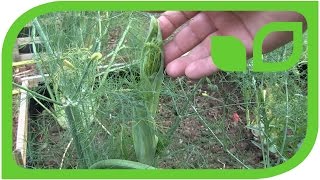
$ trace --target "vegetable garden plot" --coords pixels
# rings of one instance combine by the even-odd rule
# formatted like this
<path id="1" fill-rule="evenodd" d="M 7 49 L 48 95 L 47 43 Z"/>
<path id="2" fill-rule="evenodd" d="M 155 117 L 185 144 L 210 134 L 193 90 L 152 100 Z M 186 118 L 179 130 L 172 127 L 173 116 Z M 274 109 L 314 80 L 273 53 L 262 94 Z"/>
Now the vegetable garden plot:
<path id="1" fill-rule="evenodd" d="M 38 32 L 45 51 L 34 51 L 34 58 L 38 71 L 44 80 L 43 88 L 48 89 L 48 97 L 17 85 L 40 102 L 49 101 L 53 106 L 44 110 L 38 117 L 29 121 L 27 157 L 27 167 L 32 168 L 194 168 L 257 168 L 274 166 L 286 161 L 297 151 L 305 135 L 306 125 L 306 96 L 306 81 L 299 77 L 303 74 L 296 67 L 288 72 L 268 74 L 256 74 L 249 72 L 245 74 L 226 73 L 222 72 L 196 82 L 191 82 L 184 78 L 173 80 L 163 75 L 162 42 L 157 20 L 146 13 L 130 12 L 65 12 L 44 15 L 33 20 L 32 38 Z M 289 56 L 290 44 L 266 56 L 272 58 L 279 55 Z M 299 64 L 306 64 L 307 56 Z"/>

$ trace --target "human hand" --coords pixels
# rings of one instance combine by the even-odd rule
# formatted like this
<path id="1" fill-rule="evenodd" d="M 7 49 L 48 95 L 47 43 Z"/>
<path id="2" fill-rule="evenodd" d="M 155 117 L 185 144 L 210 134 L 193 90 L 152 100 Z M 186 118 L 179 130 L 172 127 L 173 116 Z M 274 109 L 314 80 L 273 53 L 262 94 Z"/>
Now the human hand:
<path id="1" fill-rule="evenodd" d="M 191 79 L 198 79 L 202 77 L 210 75 L 218 70 L 216 66 L 213 63 L 210 53 L 210 48 L 211 36 L 233 36 L 241 40 L 246 48 L 247 56 L 248 58 L 252 56 L 252 48 L 253 38 L 258 30 L 263 26 L 270 22 L 283 21 L 287 22 L 294 21 L 300 21 L 304 22 L 304 29 L 306 24 L 303 16 L 297 13 L 291 12 L 190 12 L 166 11 L 158 19 L 161 27 L 163 39 L 165 39 L 171 35 L 175 30 L 187 22 L 186 26 L 181 27 L 181 30 L 175 35 L 173 39 L 164 46 L 164 53 L 166 69 L 166 73 L 172 77 L 186 76 Z M 268 52 L 288 42 L 292 39 L 292 33 L 288 32 L 273 32 L 264 40 L 263 47 L 263 52 Z M 232 53 L 232 49 L 230 49 L 230 53 Z"/>

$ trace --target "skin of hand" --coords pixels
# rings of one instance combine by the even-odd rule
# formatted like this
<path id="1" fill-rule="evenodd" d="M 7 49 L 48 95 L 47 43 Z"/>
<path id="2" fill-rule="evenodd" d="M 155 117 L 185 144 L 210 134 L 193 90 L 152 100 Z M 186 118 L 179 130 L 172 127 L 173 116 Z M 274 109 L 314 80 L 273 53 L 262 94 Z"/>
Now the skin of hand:
<path id="1" fill-rule="evenodd" d="M 193 12 L 171 11 L 166 11 L 158 18 L 162 32 L 163 39 L 167 38 L 175 32 L 178 28 L 182 28 L 174 35 L 173 39 L 164 45 L 164 53 L 166 69 L 166 72 L 169 76 L 174 77 L 186 76 L 191 79 L 198 79 L 212 74 L 218 70 L 216 66 L 213 63 L 210 53 L 210 36 L 233 36 L 241 40 L 246 48 L 247 58 L 252 57 L 252 49 L 253 39 L 257 31 L 266 24 L 272 22 L 303 22 L 303 30 L 306 30 L 306 21 L 302 15 L 294 12 L 228 12 L 224 11 L 220 12 Z M 268 52 L 277 48 L 292 40 L 292 32 L 273 32 L 265 38 L 263 45 L 263 52 Z M 232 53 L 232 49 L 230 49 L 230 53 Z"/>

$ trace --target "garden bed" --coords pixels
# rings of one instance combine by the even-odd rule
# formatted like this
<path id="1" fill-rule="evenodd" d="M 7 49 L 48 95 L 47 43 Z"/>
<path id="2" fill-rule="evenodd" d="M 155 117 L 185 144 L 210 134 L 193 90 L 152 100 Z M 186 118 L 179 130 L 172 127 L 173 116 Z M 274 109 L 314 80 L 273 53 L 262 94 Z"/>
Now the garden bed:
<path id="1" fill-rule="evenodd" d="M 148 28 L 149 18 L 144 14 L 136 14 L 134 21 L 140 22 L 139 26 L 128 27 L 128 16 L 132 18 L 132 14 L 126 14 L 101 12 L 97 13 L 79 12 L 83 17 L 75 13 L 54 13 L 58 23 L 47 26 L 43 31 L 52 44 L 43 51 L 36 52 L 37 72 L 44 74 L 39 70 L 53 71 L 52 76 L 44 76 L 47 82 L 38 88 L 43 89 L 50 88 L 61 97 L 54 99 L 60 103 L 58 109 L 48 107 L 49 111 L 54 109 L 54 116 L 47 110 L 42 110 L 35 116 L 27 116 L 26 93 L 21 90 L 20 113 L 18 122 L 14 148 L 18 162 L 28 168 L 66 168 L 70 169 L 81 168 L 81 160 L 74 133 L 79 133 L 81 143 L 89 146 L 81 149 L 92 151 L 91 157 L 94 162 L 109 159 L 123 159 L 137 162 L 132 129 L 137 117 L 134 108 L 141 106 L 141 95 L 147 92 L 139 83 L 141 79 L 139 68 L 142 48 L 145 40 L 144 33 Z M 286 161 L 296 153 L 305 136 L 307 115 L 307 83 L 304 74 L 296 67 L 287 72 L 256 74 L 251 72 L 243 73 L 231 73 L 221 72 L 197 81 L 190 81 L 186 77 L 174 79 L 165 76 L 159 91 L 159 102 L 155 103 L 158 108 L 154 117 L 157 142 L 153 165 L 158 168 L 175 169 L 179 168 L 224 169 L 264 168 L 278 165 Z M 75 131 L 61 124 L 57 117 L 70 106 L 78 108 L 81 118 L 86 119 L 82 125 L 86 128 Z M 291 43 L 265 56 L 267 58 L 290 56 Z M 71 35 L 79 32 L 74 22 L 78 22 L 88 32 L 82 33 L 83 39 Z M 101 49 L 102 60 L 91 62 L 97 49 Z M 60 61 L 52 61 L 56 57 L 48 52 L 50 48 L 62 55 Z M 66 39 L 53 36 L 54 27 L 62 28 L 60 36 L 71 38 Z M 38 19 L 40 24 L 48 22 L 52 16 L 44 16 Z M 108 28 L 110 33 L 97 41 L 96 37 L 101 38 L 101 33 Z M 28 87 L 30 78 L 21 80 L 23 87 Z M 65 40 L 64 49 L 53 43 Z M 119 19 L 120 24 L 109 21 L 110 17 Z M 300 64 L 307 64 L 307 56 L 303 56 Z M 95 44 L 99 47 L 92 51 Z M 143 111 L 137 111 L 143 116 Z M 73 125 L 68 121 L 67 126 Z M 86 42 L 85 46 L 79 46 Z M 86 68 L 92 65 L 92 69 Z M 33 104 L 28 108 L 34 108 Z M 54 41 L 57 37 L 59 41 Z M 50 95 L 45 96 L 50 99 Z"/>

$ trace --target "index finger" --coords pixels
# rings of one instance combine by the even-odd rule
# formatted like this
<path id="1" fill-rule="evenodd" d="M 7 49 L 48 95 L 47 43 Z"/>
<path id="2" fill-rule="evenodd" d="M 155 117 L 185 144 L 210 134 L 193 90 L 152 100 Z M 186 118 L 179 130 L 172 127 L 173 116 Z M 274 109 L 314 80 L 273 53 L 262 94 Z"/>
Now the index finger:
<path id="1" fill-rule="evenodd" d="M 159 21 L 163 39 L 165 39 L 170 36 L 173 32 L 183 24 L 196 15 L 199 12 L 191 12 L 173 11 L 165 11 L 158 19 Z"/>

